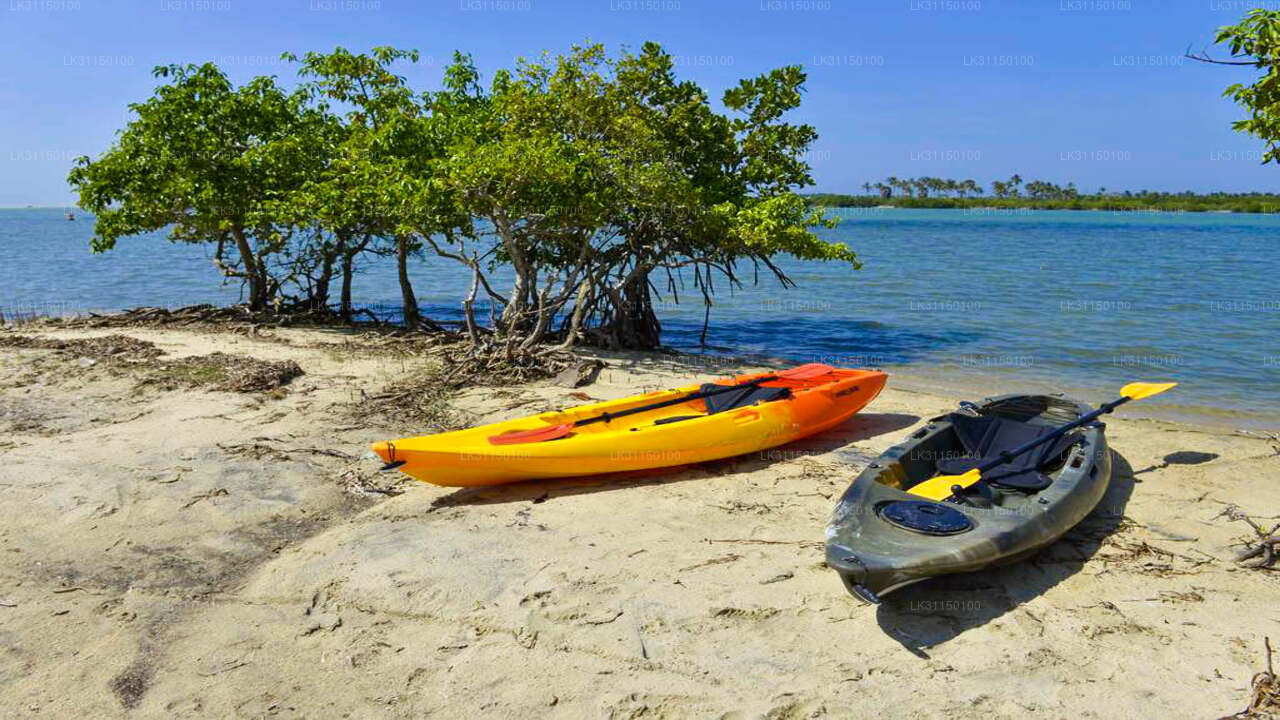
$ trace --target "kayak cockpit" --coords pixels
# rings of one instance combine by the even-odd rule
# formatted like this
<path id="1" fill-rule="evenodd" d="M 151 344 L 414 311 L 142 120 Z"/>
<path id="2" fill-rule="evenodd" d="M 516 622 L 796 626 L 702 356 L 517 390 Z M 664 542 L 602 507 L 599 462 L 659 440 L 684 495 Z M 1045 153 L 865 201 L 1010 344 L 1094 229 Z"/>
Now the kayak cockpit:
<path id="1" fill-rule="evenodd" d="M 1006 403 L 985 407 L 979 412 L 969 408 L 935 419 L 947 423 L 939 433 L 924 428 L 911 437 L 916 441 L 911 450 L 876 476 L 876 481 L 911 494 L 914 488 L 939 475 L 959 475 L 1050 432 L 1055 427 L 1078 418 L 1074 405 L 1046 396 L 1019 396 Z M 1083 435 L 1078 432 L 1067 434 L 984 474 L 983 479 L 951 499 L 956 502 L 984 507 L 1005 506 L 1049 487 L 1069 456 L 1071 448 L 1083 441 Z"/>

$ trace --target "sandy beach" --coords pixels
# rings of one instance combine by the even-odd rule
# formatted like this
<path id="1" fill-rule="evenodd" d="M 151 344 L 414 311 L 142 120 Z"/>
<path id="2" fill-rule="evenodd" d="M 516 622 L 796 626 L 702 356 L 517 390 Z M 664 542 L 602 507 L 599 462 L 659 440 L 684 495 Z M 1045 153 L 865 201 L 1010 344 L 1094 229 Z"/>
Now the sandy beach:
<path id="1" fill-rule="evenodd" d="M 1251 528 L 1222 514 L 1233 505 L 1259 519 L 1280 513 L 1280 445 L 1259 434 L 1140 418 L 1140 407 L 1107 422 L 1116 468 L 1109 493 L 1090 518 L 1035 559 L 991 571 L 931 581 L 892 595 L 879 608 L 857 605 L 823 563 L 824 526 L 837 497 L 865 464 L 925 420 L 968 398 L 894 384 L 854 420 L 827 434 L 758 455 L 647 473 L 471 490 L 434 487 L 378 472 L 367 443 L 424 431 L 407 419 L 366 410 L 367 400 L 435 361 L 369 336 L 314 329 L 275 329 L 238 333 L 192 328 L 63 329 L 37 326 L 0 331 L 0 710 L 3 717 L 646 717 L 800 718 L 880 715 L 960 718 L 1219 718 L 1248 705 L 1251 676 L 1265 667 L 1264 636 L 1280 642 L 1280 575 L 1232 562 Z M 596 382 L 576 390 L 550 382 L 466 389 L 439 416 L 461 424 L 493 421 L 594 399 L 614 398 L 750 368 L 714 367 L 676 356 L 609 355 Z M 236 375 L 182 362 L 215 353 L 298 366 L 304 373 L 276 390 L 236 392 Z M 121 335 L 140 341 L 116 353 L 82 355 L 83 344 L 15 342 L 18 336 L 67 341 Z"/>

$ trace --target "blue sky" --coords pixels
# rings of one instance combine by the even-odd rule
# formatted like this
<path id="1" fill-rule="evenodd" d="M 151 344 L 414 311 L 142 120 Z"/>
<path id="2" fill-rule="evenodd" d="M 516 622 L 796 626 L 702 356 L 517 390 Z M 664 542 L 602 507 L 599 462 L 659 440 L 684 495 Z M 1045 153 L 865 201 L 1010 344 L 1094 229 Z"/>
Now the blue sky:
<path id="1" fill-rule="evenodd" d="M 72 157 L 104 151 L 127 118 L 126 104 L 146 98 L 155 84 L 149 70 L 157 64 L 214 60 L 239 79 L 266 72 L 292 79 L 293 69 L 277 59 L 280 52 L 392 45 L 420 50 L 425 60 L 405 73 L 424 87 L 436 85 L 442 66 L 455 48 L 472 52 L 485 72 L 510 64 L 515 56 L 563 50 L 576 41 L 600 41 L 614 48 L 655 39 L 676 56 L 682 72 L 707 87 L 715 98 L 738 79 L 782 64 L 801 63 L 810 71 L 807 96 L 795 119 L 815 124 L 820 134 L 811 158 L 818 190 L 847 192 L 888 175 L 974 178 L 984 185 L 1014 173 L 1094 189 L 1280 190 L 1280 168 L 1260 167 L 1261 143 L 1230 130 L 1242 112 L 1220 94 L 1226 85 L 1252 77 L 1252 69 L 1204 65 L 1181 59 L 1184 49 L 1208 46 L 1217 27 L 1236 20 L 1255 4 L 1228 0 L 1151 1 L 1147 0 L 739 0 L 587 0 L 579 3 L 544 0 L 151 0 L 0 0 L 0 206 L 57 205 L 73 201 L 64 179 Z"/>

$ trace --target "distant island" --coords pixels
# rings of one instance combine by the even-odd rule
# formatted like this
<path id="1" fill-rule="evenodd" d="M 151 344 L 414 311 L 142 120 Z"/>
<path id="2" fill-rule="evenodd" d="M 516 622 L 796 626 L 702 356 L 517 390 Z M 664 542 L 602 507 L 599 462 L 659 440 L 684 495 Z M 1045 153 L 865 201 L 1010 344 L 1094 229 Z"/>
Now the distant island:
<path id="1" fill-rule="evenodd" d="M 1228 193 L 1164 192 L 1144 190 L 1108 191 L 1105 187 L 1093 194 L 1083 194 L 1070 182 L 1064 186 L 1041 180 L 1025 182 L 1016 174 L 1007 179 L 990 182 L 990 194 L 975 181 L 927 177 L 901 179 L 890 177 L 881 182 L 863 183 L 864 194 L 812 193 L 804 196 L 812 206 L 839 207 L 965 208 L 1088 210 L 1271 213 L 1280 212 L 1280 194 L 1255 192 L 1245 193 Z"/>

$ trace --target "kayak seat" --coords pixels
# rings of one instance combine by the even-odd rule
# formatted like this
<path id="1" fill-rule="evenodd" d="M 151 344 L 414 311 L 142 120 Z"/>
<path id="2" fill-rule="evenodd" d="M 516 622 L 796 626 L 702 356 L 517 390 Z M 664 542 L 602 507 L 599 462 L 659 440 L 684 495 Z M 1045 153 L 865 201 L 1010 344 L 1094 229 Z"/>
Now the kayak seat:
<path id="1" fill-rule="evenodd" d="M 767 387 L 756 385 L 751 385 L 734 390 L 715 394 L 704 398 L 708 415 L 714 414 L 752 405 L 763 402 L 767 402 L 785 399 L 791 395 L 790 389 L 785 387 Z M 700 391 L 705 392 L 713 391 L 724 386 L 710 383 L 701 385 Z"/>
<path id="2" fill-rule="evenodd" d="M 662 425 L 706 417 L 710 415 L 758 403 L 784 399 L 790 395 L 790 390 L 786 388 L 751 386 L 738 390 L 720 393 L 704 398 L 708 413 L 700 415 L 683 415 L 660 418 L 654 421 L 653 425 Z M 703 392 L 724 387 L 716 384 L 703 384 L 699 390 Z"/>
<path id="3" fill-rule="evenodd" d="M 945 475 L 959 475 L 1001 456 L 1002 452 L 1010 451 L 1022 445 L 1052 432 L 1053 428 L 1026 423 L 1001 417 L 952 414 L 948 418 L 965 452 L 965 457 L 945 459 L 937 464 L 938 472 Z M 1040 470 L 1050 465 L 1082 437 L 1077 434 L 1068 434 L 1017 457 L 1005 464 L 983 473 L 983 479 L 991 485 L 1036 493 L 1048 487 L 1053 481 Z"/>

